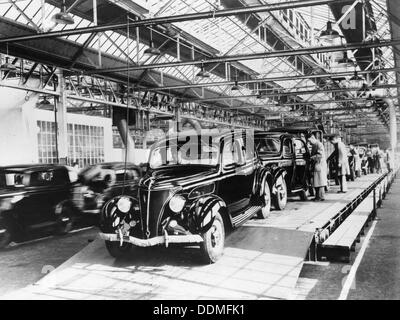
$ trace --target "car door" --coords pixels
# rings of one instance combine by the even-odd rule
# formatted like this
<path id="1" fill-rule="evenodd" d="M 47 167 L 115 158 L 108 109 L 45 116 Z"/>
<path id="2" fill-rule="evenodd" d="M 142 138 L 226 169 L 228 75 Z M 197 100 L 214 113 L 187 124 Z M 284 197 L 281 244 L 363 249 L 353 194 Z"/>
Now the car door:
<path id="1" fill-rule="evenodd" d="M 287 185 L 290 190 L 292 190 L 296 188 L 296 183 L 295 179 L 296 173 L 296 164 L 294 152 L 294 147 L 293 142 L 291 137 L 284 137 L 282 144 L 282 167 L 284 167 L 287 173 L 286 177 L 285 177 Z"/>
<path id="2" fill-rule="evenodd" d="M 28 173 L 28 181 L 26 189 L 26 197 L 19 211 L 21 224 L 26 228 L 39 224 L 47 220 L 50 210 L 48 203 L 52 201 L 51 182 L 53 174 L 51 170 L 35 170 Z"/>
<path id="3" fill-rule="evenodd" d="M 29 186 L 30 192 L 28 206 L 24 212 L 24 219 L 30 226 L 54 220 L 56 219 L 55 210 L 56 206 L 63 201 L 71 199 L 71 193 L 68 171 L 64 168 L 51 168 L 48 169 L 33 171 L 30 176 L 30 182 Z"/>
<path id="4" fill-rule="evenodd" d="M 296 138 L 295 140 L 294 138 L 295 156 L 296 160 L 295 181 L 295 187 L 298 188 L 302 188 L 306 186 L 307 184 L 307 175 L 310 157 L 307 146 L 304 140 L 300 139 L 301 138 Z"/>
<path id="5" fill-rule="evenodd" d="M 240 213 L 248 204 L 248 200 L 243 185 L 246 180 L 245 159 L 243 155 L 242 145 L 239 139 L 223 139 L 223 143 L 221 157 L 221 162 L 222 174 L 218 189 L 220 195 L 227 205 L 230 213 L 233 216 Z"/>

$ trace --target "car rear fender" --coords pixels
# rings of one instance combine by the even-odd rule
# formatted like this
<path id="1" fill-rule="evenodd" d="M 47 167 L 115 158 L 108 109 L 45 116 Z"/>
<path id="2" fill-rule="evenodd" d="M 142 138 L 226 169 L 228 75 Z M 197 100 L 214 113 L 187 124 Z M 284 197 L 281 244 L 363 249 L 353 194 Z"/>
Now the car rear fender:
<path id="1" fill-rule="evenodd" d="M 274 174 L 272 188 L 272 192 L 275 194 L 277 192 L 276 187 L 278 185 L 280 185 L 280 181 L 283 181 L 281 180 L 286 178 L 285 177 L 287 174 L 286 170 L 282 168 L 278 169 L 274 172 Z"/>

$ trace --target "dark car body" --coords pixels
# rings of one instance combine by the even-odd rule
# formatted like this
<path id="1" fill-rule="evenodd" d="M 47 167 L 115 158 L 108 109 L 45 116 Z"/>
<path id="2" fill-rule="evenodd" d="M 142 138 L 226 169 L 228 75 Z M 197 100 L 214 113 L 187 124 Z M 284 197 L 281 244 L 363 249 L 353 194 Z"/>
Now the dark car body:
<path id="1" fill-rule="evenodd" d="M 138 184 L 141 177 L 141 168 L 133 163 L 115 162 L 108 162 L 91 165 L 80 171 L 78 175 L 78 180 L 80 183 L 80 188 L 75 188 L 74 197 L 74 204 L 82 213 L 99 214 L 104 203 L 116 196 L 123 194 L 135 197 L 137 196 Z"/>
<path id="2" fill-rule="evenodd" d="M 269 205 L 269 200 L 262 199 L 268 172 L 263 169 L 254 149 L 252 137 L 241 130 L 222 134 L 198 133 L 190 135 L 184 132 L 161 141 L 151 147 L 148 170 L 140 182 L 137 199 L 131 199 L 130 211 L 124 214 L 114 209 L 117 205 L 118 198 L 106 204 L 101 225 L 102 237 L 107 243 L 120 241 L 120 248 L 125 241 L 138 246 L 150 246 L 167 242 L 200 243 L 205 241 L 205 236 L 215 222 L 217 214 L 223 218 L 223 225 L 237 227 Z M 114 210 L 115 214 L 110 214 Z"/>
<path id="3" fill-rule="evenodd" d="M 270 187 L 274 197 L 279 196 L 279 189 L 283 192 L 296 193 L 300 193 L 301 197 L 305 197 L 305 193 L 308 189 L 309 185 L 308 180 L 308 176 L 310 161 L 310 153 L 306 141 L 299 137 L 287 133 L 269 132 L 255 132 L 255 147 L 264 167 L 272 174 L 272 179 L 270 182 Z M 282 178 L 284 178 L 285 186 L 282 188 Z M 282 208 L 279 204 L 277 209 L 283 209 L 284 204 Z"/>
<path id="4" fill-rule="evenodd" d="M 30 230 L 44 227 L 53 226 L 57 228 L 60 232 L 65 232 L 71 227 L 73 210 L 72 199 L 75 178 L 72 169 L 66 166 L 58 165 L 50 165 L 41 164 L 37 165 L 23 165 L 0 167 L 0 243 L 3 247 L 10 241 L 29 232 Z"/>

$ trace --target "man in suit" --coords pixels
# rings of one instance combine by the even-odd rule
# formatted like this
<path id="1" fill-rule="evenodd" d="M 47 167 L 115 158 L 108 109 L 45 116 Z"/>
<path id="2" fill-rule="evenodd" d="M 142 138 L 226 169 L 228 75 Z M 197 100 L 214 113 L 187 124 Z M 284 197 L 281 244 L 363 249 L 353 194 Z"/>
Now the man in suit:
<path id="1" fill-rule="evenodd" d="M 311 158 L 313 166 L 313 170 L 312 174 L 313 180 L 313 186 L 315 189 L 315 193 L 316 195 L 314 201 L 325 201 L 325 188 L 327 185 L 327 164 L 325 150 L 323 145 L 312 133 L 308 137 L 308 142 L 312 145 L 311 154 Z"/>
<path id="2" fill-rule="evenodd" d="M 345 193 L 348 191 L 347 182 L 346 176 L 350 174 L 348 158 L 347 152 L 345 144 L 341 141 L 341 137 L 338 135 L 334 135 L 331 139 L 331 143 L 337 146 L 337 162 L 336 160 L 337 165 L 337 169 L 339 177 L 340 187 L 340 191 L 337 192 L 339 193 Z"/>

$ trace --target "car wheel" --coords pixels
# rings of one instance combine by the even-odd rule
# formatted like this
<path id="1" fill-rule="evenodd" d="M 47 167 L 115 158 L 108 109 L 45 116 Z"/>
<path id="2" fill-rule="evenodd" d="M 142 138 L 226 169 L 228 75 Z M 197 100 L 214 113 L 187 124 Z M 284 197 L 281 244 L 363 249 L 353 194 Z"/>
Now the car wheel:
<path id="1" fill-rule="evenodd" d="M 121 258 L 127 255 L 130 251 L 132 247 L 132 244 L 128 242 L 123 242 L 121 246 L 120 242 L 112 241 L 105 241 L 105 244 L 108 251 L 111 256 L 115 258 Z"/>
<path id="2" fill-rule="evenodd" d="M 71 231 L 71 230 L 73 226 L 73 210 L 71 207 L 67 206 L 63 206 L 62 210 L 58 217 L 57 224 L 56 233 L 60 235 L 62 235 L 66 234 Z"/>
<path id="3" fill-rule="evenodd" d="M 0 249 L 2 249 L 6 247 L 11 241 L 11 234 L 8 228 L 0 226 Z"/>
<path id="4" fill-rule="evenodd" d="M 207 263 L 215 263 L 222 255 L 224 247 L 225 237 L 225 232 L 223 219 L 219 213 L 217 213 L 213 223 L 209 230 L 202 235 L 203 241 L 200 246 L 202 254 L 203 260 Z"/>
<path id="5" fill-rule="evenodd" d="M 270 212 L 271 206 L 271 193 L 270 188 L 268 182 L 265 182 L 264 194 L 263 195 L 261 201 L 262 199 L 262 205 L 261 210 L 257 213 L 258 218 L 262 219 L 266 219 L 268 216 Z"/>
<path id="6" fill-rule="evenodd" d="M 277 189 L 277 191 L 274 197 L 274 205 L 277 210 L 283 210 L 285 207 L 287 203 L 287 189 L 286 182 L 284 178 L 282 178 L 282 181 L 280 185 L 276 187 Z"/>

